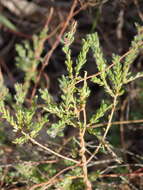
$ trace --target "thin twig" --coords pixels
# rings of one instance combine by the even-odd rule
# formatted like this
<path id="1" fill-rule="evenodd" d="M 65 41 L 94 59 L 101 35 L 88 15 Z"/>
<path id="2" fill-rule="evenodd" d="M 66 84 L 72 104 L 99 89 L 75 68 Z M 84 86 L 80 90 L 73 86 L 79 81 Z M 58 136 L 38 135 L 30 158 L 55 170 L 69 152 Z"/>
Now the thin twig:
<path id="1" fill-rule="evenodd" d="M 66 167 L 68 168 L 65 168 L 59 172 L 49 180 L 48 181 L 43 183 L 37 184 L 31 187 L 29 190 L 34 190 L 34 189 L 42 186 L 46 186 L 50 184 L 54 184 L 53 183 L 57 177 L 61 175 L 63 173 L 69 170 L 71 170 L 77 167 L 79 164 L 75 164 L 77 165 Z"/>
<path id="2" fill-rule="evenodd" d="M 30 100 L 32 100 L 36 92 L 37 87 L 41 78 L 41 76 L 45 68 L 48 64 L 51 57 L 54 51 L 57 47 L 59 44 L 64 33 L 66 29 L 69 24 L 70 21 L 73 17 L 73 13 L 77 5 L 77 0 L 74 0 L 73 4 L 70 10 L 69 15 L 68 15 L 63 27 L 61 30 L 61 31 L 56 40 L 51 49 L 46 55 L 43 62 L 42 66 L 37 77 L 34 87 L 32 91 Z"/>
<path id="3" fill-rule="evenodd" d="M 100 178 L 107 177 L 111 177 L 109 178 L 113 177 L 112 178 L 122 177 L 120 176 L 133 177 L 139 177 L 143 176 L 143 172 L 139 173 L 135 173 L 121 174 L 104 174 L 97 176 Z"/>
<path id="4" fill-rule="evenodd" d="M 23 161 L 21 160 L 20 162 L 11 164 L 0 164 L 0 167 L 3 168 L 8 167 L 6 168 L 11 167 L 15 167 L 19 164 L 27 165 L 28 167 L 28 165 L 31 166 L 36 166 L 42 164 L 51 164 L 56 163 L 59 161 L 57 160 L 49 160 L 37 161 L 33 162 L 35 161 Z"/>
<path id="5" fill-rule="evenodd" d="M 104 143 L 106 136 L 111 126 L 111 123 L 115 109 L 117 100 L 117 94 L 114 98 L 113 104 L 113 108 L 112 108 L 108 123 L 107 128 L 106 126 L 106 130 L 102 138 L 100 143 L 93 154 L 92 155 L 88 160 L 87 163 L 89 163 L 96 154 L 97 154 L 103 143 L 105 144 L 107 143 Z"/>
<path id="6" fill-rule="evenodd" d="M 103 71 L 95 73 L 96 74 L 91 75 L 86 77 L 86 80 L 91 79 L 91 78 L 96 77 L 100 75 L 101 75 L 102 72 L 105 72 L 112 68 L 116 63 L 114 61 L 113 63 L 104 69 Z M 119 61 L 121 62 L 127 55 L 133 51 L 135 50 L 133 49 L 131 49 L 128 51 L 120 57 Z M 74 84 L 78 84 L 84 81 L 84 79 L 82 79 L 78 81 Z M 143 45 L 143 42 L 139 42 L 138 44 L 139 46 Z"/>
<path id="7" fill-rule="evenodd" d="M 141 120 L 133 120 L 123 121 L 119 121 L 111 122 L 111 125 L 118 125 L 122 124 L 123 125 L 130 124 L 134 124 L 143 123 L 143 119 L 139 119 Z M 109 123 L 98 123 L 100 124 L 96 124 L 92 126 L 89 125 L 88 127 L 92 128 L 103 127 L 107 125 Z"/>
<path id="8" fill-rule="evenodd" d="M 46 147 L 35 140 L 33 138 L 29 137 L 29 140 L 34 144 L 49 152 L 57 156 L 66 160 L 68 160 L 75 163 L 79 164 L 80 162 L 71 158 L 69 158 L 58 153 L 54 151 L 47 147 Z M 25 133 L 25 135 L 26 135 L 26 134 Z"/>

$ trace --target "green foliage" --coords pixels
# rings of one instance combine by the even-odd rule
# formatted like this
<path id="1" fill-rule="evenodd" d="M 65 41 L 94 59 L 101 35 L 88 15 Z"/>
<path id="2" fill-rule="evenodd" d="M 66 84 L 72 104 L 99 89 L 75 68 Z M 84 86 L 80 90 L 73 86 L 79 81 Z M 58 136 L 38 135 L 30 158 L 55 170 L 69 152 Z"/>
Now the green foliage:
<path id="1" fill-rule="evenodd" d="M 33 49 L 31 47 L 30 42 L 26 41 L 25 42 L 24 40 L 23 45 L 19 44 L 16 45 L 16 50 L 18 54 L 18 57 L 16 57 L 17 67 L 21 69 L 23 72 L 24 70 L 25 76 L 25 81 L 30 81 L 31 79 L 34 80 L 36 76 L 36 68 L 39 63 L 39 62 L 40 61 L 35 59 L 35 55 Z"/>
<path id="2" fill-rule="evenodd" d="M 66 55 L 66 59 L 65 63 L 67 67 L 68 72 L 70 77 L 72 77 L 73 73 L 73 66 L 72 68 L 73 62 L 71 58 L 71 51 L 70 46 L 74 40 L 74 35 L 76 27 L 76 21 L 72 26 L 70 32 L 66 33 L 63 39 L 64 47 L 63 46 L 63 51 L 64 51 Z"/>
<path id="3" fill-rule="evenodd" d="M 130 69 L 131 65 L 133 62 L 137 57 L 142 47 L 142 44 L 141 43 L 143 39 L 143 36 L 142 27 L 139 26 L 139 25 L 135 25 L 137 26 L 137 32 L 138 32 L 131 44 L 130 50 L 126 57 L 125 56 L 125 61 L 123 67 L 123 72 L 124 70 L 123 77 L 123 82 L 126 83 L 127 83 L 143 75 L 141 74 L 143 73 L 137 73 L 137 74 L 134 78 L 131 74 Z"/>
<path id="4" fill-rule="evenodd" d="M 138 26 L 138 33 L 132 42 L 130 50 L 124 60 L 118 55 L 113 55 L 112 60 L 113 62 L 110 68 L 103 54 L 98 35 L 98 33 L 90 34 L 83 40 L 83 44 L 76 61 L 74 63 L 72 59 L 72 53 L 70 47 L 74 40 L 74 36 L 76 28 L 76 23 L 74 23 L 69 32 L 65 34 L 63 41 L 64 45 L 63 50 L 66 55 L 66 59 L 65 63 L 68 72 L 66 76 L 62 76 L 59 81 L 61 92 L 61 102 L 59 103 L 55 102 L 53 98 L 50 94 L 47 89 L 40 89 L 40 93 L 33 99 L 31 105 L 26 107 L 26 98 L 31 81 L 35 82 L 37 74 L 37 68 L 40 63 L 42 63 L 42 49 L 45 36 L 47 31 L 45 29 L 40 35 L 33 38 L 33 45 L 26 41 L 21 45 L 17 45 L 16 48 L 18 55 L 16 59 L 17 65 L 25 74 L 24 84 L 15 84 L 15 93 L 13 102 L 6 102 L 6 98 L 8 91 L 1 81 L 0 88 L 0 108 L 2 116 L 1 117 L 7 121 L 12 127 L 14 133 L 20 132 L 20 137 L 17 137 L 14 142 L 20 144 L 30 141 L 35 142 L 35 138 L 39 135 L 40 130 L 46 128 L 48 135 L 54 139 L 59 138 L 64 140 L 64 131 L 67 126 L 77 128 L 80 147 L 77 143 L 77 151 L 82 152 L 75 154 L 74 159 L 81 159 L 78 163 L 87 164 L 86 162 L 82 163 L 85 158 L 84 151 L 87 147 L 83 147 L 85 143 L 84 135 L 88 132 L 100 141 L 99 150 L 108 148 L 107 147 L 106 137 L 111 124 L 119 97 L 124 93 L 124 85 L 133 80 L 142 76 L 142 73 L 137 73 L 137 75 L 133 76 L 130 70 L 131 65 L 139 53 L 141 46 L 140 44 L 143 39 L 143 34 L 141 31 L 141 27 Z M 104 93 L 110 95 L 110 104 L 105 100 L 102 101 L 98 109 L 93 114 L 88 116 L 86 107 L 88 98 L 90 98 L 90 91 L 87 80 L 90 78 L 95 83 L 103 88 L 105 92 Z M 75 169 L 66 174 L 64 179 L 55 185 L 57 188 L 68 189 L 81 189 L 85 187 L 84 181 L 79 179 L 75 181 L 70 178 L 70 176 L 75 176 L 75 178 L 84 175 L 84 171 L 81 168 L 77 167 Z M 90 49 L 92 50 L 95 61 L 95 65 L 98 70 L 98 74 L 93 75 L 92 77 L 88 77 L 86 71 L 84 72 L 84 76 L 80 76 L 80 72 L 87 60 L 87 54 Z M 35 170 L 33 166 L 26 166 L 20 164 L 17 168 L 22 175 L 33 182 L 37 183 L 38 181 L 33 175 L 34 170 Z M 94 130 L 93 126 L 98 123 L 99 123 L 101 118 L 105 118 L 107 121 L 107 127 L 102 136 L 102 130 Z M 66 161 L 64 164 L 67 166 L 71 166 L 72 161 L 65 157 Z M 51 116 L 54 116 L 55 120 L 51 124 L 47 126 Z M 72 149 L 68 149 L 66 155 L 71 155 L 68 157 L 72 157 Z M 58 156 L 64 158 L 53 151 L 53 157 Z M 42 105 L 37 101 L 42 99 Z M 40 147 L 46 149 L 45 146 L 40 145 Z M 36 140 L 36 145 L 39 145 Z M 12 106 L 6 106 L 10 104 Z"/>
<path id="5" fill-rule="evenodd" d="M 37 74 L 37 68 L 39 64 L 43 61 L 42 55 L 43 51 L 43 44 L 44 44 L 47 32 L 47 29 L 44 28 L 39 35 L 40 36 L 33 36 L 32 47 L 31 44 L 29 41 L 24 41 L 23 44 L 17 44 L 16 46 L 16 50 L 18 55 L 16 58 L 17 67 L 24 72 L 25 76 L 24 83 L 25 92 L 30 86 L 30 82 L 32 81 L 35 82 Z"/>
<path id="6" fill-rule="evenodd" d="M 100 121 L 98 120 L 105 115 L 105 112 L 109 110 L 112 106 L 112 104 L 108 106 L 104 101 L 104 99 L 101 104 L 99 109 L 97 110 L 96 114 L 92 115 L 91 119 L 90 120 L 90 124 L 94 124 Z"/>
<path id="7" fill-rule="evenodd" d="M 83 182 L 81 181 L 83 180 L 78 180 L 74 181 L 71 185 L 70 190 L 76 190 L 85 189 L 85 186 Z"/>
<path id="8" fill-rule="evenodd" d="M 35 97 L 30 108 L 26 108 L 23 104 L 25 100 L 26 92 L 23 85 L 21 84 L 16 84 L 15 87 L 16 93 L 14 97 L 15 97 L 15 104 L 12 105 L 13 109 L 11 111 L 8 109 L 6 107 L 4 103 L 4 97 L 6 94 L 7 91 L 4 87 L 2 97 L 0 104 L 0 108 L 2 113 L 2 117 L 13 127 L 13 131 L 16 132 L 22 132 L 20 133 L 24 135 L 14 141 L 16 142 L 14 143 L 22 143 L 26 142 L 29 138 L 30 135 L 32 138 L 36 137 L 43 126 L 48 120 L 46 117 L 36 118 L 34 120 L 34 116 L 36 112 L 37 108 L 37 97 Z M 25 132 L 26 130 L 26 134 Z"/>
<path id="9" fill-rule="evenodd" d="M 16 167 L 16 168 L 20 175 L 26 179 L 27 180 L 32 182 L 37 183 L 39 182 L 35 175 L 34 174 L 36 171 L 34 166 L 30 165 L 28 165 L 21 163 L 22 164 L 18 164 Z"/>
<path id="10" fill-rule="evenodd" d="M 87 54 L 89 50 L 90 46 L 88 39 L 83 39 L 83 43 L 82 48 L 77 58 L 75 70 L 76 76 L 76 78 L 79 74 L 79 72 L 83 66 L 86 62 L 87 60 L 86 61 Z"/>

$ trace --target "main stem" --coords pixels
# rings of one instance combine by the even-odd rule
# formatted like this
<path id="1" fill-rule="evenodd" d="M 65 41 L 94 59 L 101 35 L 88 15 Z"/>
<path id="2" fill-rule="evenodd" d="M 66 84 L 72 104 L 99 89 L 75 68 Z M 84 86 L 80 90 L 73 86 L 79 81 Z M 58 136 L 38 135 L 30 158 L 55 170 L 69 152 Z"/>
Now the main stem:
<path id="1" fill-rule="evenodd" d="M 86 190 L 92 190 L 92 185 L 89 179 L 88 178 L 87 164 L 87 160 L 85 154 L 86 149 L 84 137 L 86 129 L 86 114 L 85 109 L 83 109 L 84 121 L 84 125 L 82 129 L 81 127 L 79 134 L 80 140 L 80 144 L 81 148 L 80 153 L 82 162 L 83 174 L 84 181 L 86 185 Z"/>

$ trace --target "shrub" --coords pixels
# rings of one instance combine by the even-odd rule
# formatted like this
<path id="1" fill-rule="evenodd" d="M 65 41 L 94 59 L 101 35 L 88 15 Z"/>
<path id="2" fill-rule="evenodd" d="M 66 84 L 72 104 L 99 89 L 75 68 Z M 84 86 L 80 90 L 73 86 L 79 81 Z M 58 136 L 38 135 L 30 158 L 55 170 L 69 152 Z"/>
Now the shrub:
<path id="1" fill-rule="evenodd" d="M 61 101 L 57 103 L 46 88 L 41 87 L 29 105 L 26 104 L 28 94 L 31 83 L 36 83 L 37 71 L 38 66 L 43 62 L 42 54 L 43 50 L 41 45 L 42 41 L 46 34 L 45 30 L 38 36 L 34 36 L 33 41 L 33 46 L 31 47 L 30 43 L 26 41 L 21 45 L 17 45 L 16 48 L 18 55 L 16 59 L 18 68 L 22 70 L 25 74 L 24 83 L 19 83 L 15 84 L 15 94 L 14 96 L 10 95 L 2 79 L 0 83 L 0 103 L 1 117 L 6 120 L 13 129 L 13 133 L 19 133 L 21 137 L 17 137 L 14 141 L 14 143 L 19 144 L 30 142 L 35 145 L 48 152 L 50 160 L 56 159 L 56 163 L 50 163 L 44 167 L 39 168 L 42 173 L 47 173 L 48 177 L 40 177 L 36 173 L 34 168 L 29 172 L 29 176 L 36 175 L 30 178 L 32 182 L 44 182 L 34 186 L 30 190 L 40 187 L 62 189 L 87 189 L 89 190 L 96 187 L 96 180 L 102 176 L 101 170 L 97 170 L 92 166 L 96 165 L 95 157 L 99 155 L 99 153 L 111 155 L 113 161 L 118 164 L 122 163 L 122 159 L 118 156 L 113 147 L 108 140 L 108 133 L 112 125 L 112 121 L 119 101 L 119 97 L 123 95 L 126 85 L 136 79 L 143 76 L 143 73 L 132 74 L 130 67 L 138 55 L 142 46 L 143 35 L 141 26 L 137 26 L 137 34 L 132 41 L 130 49 L 126 54 L 122 56 L 113 54 L 112 59 L 112 64 L 109 65 L 104 57 L 97 33 L 89 34 L 82 42 L 82 48 L 75 62 L 72 59 L 71 51 L 70 47 L 74 40 L 74 34 L 76 30 L 76 23 L 73 23 L 70 31 L 66 33 L 62 41 L 63 43 L 63 50 L 66 56 L 65 64 L 67 69 L 67 74 L 62 76 L 59 80 L 59 83 L 61 91 Z M 102 87 L 104 93 L 108 95 L 106 100 L 102 100 L 98 109 L 92 114 L 87 114 L 87 101 L 90 97 L 90 89 L 88 86 L 88 80 Z M 91 48 L 98 72 L 91 76 L 88 76 L 88 72 L 84 71 L 84 76 L 81 76 L 81 72 L 87 60 L 87 54 Z M 63 146 L 59 147 L 55 144 L 47 146 L 39 142 L 37 137 L 43 128 L 47 129 L 48 138 L 58 142 L 63 142 Z M 77 129 L 76 135 L 71 136 L 66 142 L 63 134 L 68 126 L 68 129 L 73 128 Z M 85 141 L 88 134 L 88 139 L 92 138 L 94 143 L 94 151 L 89 147 L 90 143 Z M 98 125 L 103 119 L 107 123 L 105 127 L 98 127 Z M 23 171 L 28 171 L 30 166 L 24 166 L 29 168 L 21 170 Z M 54 116 L 55 120 L 51 121 L 51 116 Z M 27 174 L 22 173 L 28 179 Z M 10 100 L 7 96 L 12 96 Z"/>

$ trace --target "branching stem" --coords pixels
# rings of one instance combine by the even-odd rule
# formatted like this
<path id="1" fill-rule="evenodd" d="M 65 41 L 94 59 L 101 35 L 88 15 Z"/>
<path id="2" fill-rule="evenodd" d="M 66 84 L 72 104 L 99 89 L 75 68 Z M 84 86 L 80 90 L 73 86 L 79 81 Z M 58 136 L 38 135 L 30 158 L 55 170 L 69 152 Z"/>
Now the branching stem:
<path id="1" fill-rule="evenodd" d="M 102 145 L 102 144 L 106 144 L 105 141 L 105 139 L 110 128 L 112 123 L 112 120 L 115 110 L 116 107 L 118 94 L 117 93 L 114 97 L 113 103 L 113 107 L 111 111 L 111 113 L 109 117 L 108 126 L 107 124 L 106 130 L 102 138 L 100 143 L 93 154 L 92 155 L 88 160 L 87 163 L 87 165 L 98 152 Z"/>
<path id="2" fill-rule="evenodd" d="M 86 190 L 92 190 L 92 186 L 90 180 L 88 178 L 87 164 L 87 160 L 85 155 L 86 149 L 84 136 L 86 131 L 86 123 L 87 125 L 86 120 L 86 112 L 84 107 L 83 109 L 83 113 L 84 121 L 83 128 L 81 128 L 79 133 L 80 141 L 81 150 L 80 151 L 81 158 L 83 171 L 83 175 L 84 181 L 86 185 Z"/>

